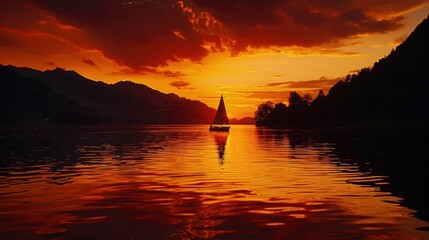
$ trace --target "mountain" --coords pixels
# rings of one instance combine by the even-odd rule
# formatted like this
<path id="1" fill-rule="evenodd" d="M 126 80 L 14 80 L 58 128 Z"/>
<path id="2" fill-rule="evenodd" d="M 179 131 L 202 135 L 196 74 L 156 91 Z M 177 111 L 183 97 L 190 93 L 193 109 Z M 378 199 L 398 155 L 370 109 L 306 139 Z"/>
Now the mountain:
<path id="1" fill-rule="evenodd" d="M 363 69 L 356 75 L 349 76 L 342 82 L 337 83 L 330 91 L 327 97 L 327 102 L 332 106 L 334 102 L 338 104 L 340 101 L 348 103 L 349 116 L 343 120 L 353 122 L 372 121 L 404 123 L 423 123 L 427 120 L 429 100 L 425 97 L 429 84 L 427 77 L 429 73 L 429 63 L 427 60 L 429 57 L 429 16 L 423 22 L 419 24 L 409 37 L 386 57 L 381 59 L 373 65 L 371 69 L 367 68 Z M 339 105 L 337 110 L 343 110 L 345 106 Z M 344 100 L 350 99 L 349 103 Z"/>
<path id="2" fill-rule="evenodd" d="M 250 117 L 246 117 L 239 119 L 233 118 L 229 120 L 230 124 L 251 124 L 251 125 L 255 124 L 255 122 L 254 118 Z"/>
<path id="3" fill-rule="evenodd" d="M 425 126 L 429 119 L 429 100 L 426 95 L 429 88 L 428 76 L 429 72 L 429 22 L 429 16 L 423 22 L 418 25 L 408 38 L 387 56 L 374 63 L 373 67 L 361 69 L 358 74 L 348 75 L 344 80 L 337 83 L 331 88 L 326 96 L 321 92 L 313 102 L 309 102 L 295 92 L 291 93 L 289 105 L 279 104 L 272 106 L 266 103 L 258 108 L 258 113 L 257 125 L 283 127 L 307 127 L 376 125 L 407 126 L 416 125 Z"/>
<path id="4" fill-rule="evenodd" d="M 147 123 L 207 123 L 211 122 L 216 111 L 201 102 L 182 98 L 174 94 L 166 94 L 150 88 L 142 84 L 138 84 L 128 81 L 123 81 L 113 84 L 108 84 L 98 81 L 94 81 L 86 78 L 73 71 L 67 71 L 59 68 L 52 70 L 40 71 L 29 68 L 21 68 L 8 65 L 8 69 L 23 78 L 31 79 L 46 87 L 56 94 L 64 97 L 74 102 L 76 106 L 80 106 L 99 116 L 104 121 L 127 121 Z M 11 82 L 15 81 L 16 76 L 7 79 Z"/>
<path id="5" fill-rule="evenodd" d="M 0 122 L 8 122 L 20 120 L 32 121 L 36 120 L 41 121 L 82 122 L 89 123 L 100 121 L 99 117 L 88 109 L 80 105 L 68 98 L 60 94 L 55 93 L 48 87 L 34 79 L 22 76 L 5 67 L 0 65 L 0 83 L 1 87 L 0 92 Z"/>

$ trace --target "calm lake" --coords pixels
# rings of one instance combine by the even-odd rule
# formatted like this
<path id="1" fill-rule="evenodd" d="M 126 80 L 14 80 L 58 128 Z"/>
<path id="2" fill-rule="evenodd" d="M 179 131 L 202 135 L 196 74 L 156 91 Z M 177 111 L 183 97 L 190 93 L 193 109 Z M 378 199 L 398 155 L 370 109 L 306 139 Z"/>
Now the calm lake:
<path id="1" fill-rule="evenodd" d="M 358 133 L 346 130 L 326 131 L 297 131 L 260 129 L 253 126 L 233 125 L 229 133 L 208 132 L 208 125 L 96 126 L 55 126 L 30 130 L 20 129 L 15 131 L 4 129 L 0 135 L 0 239 L 262 239 L 429 239 L 428 206 L 426 208 L 428 175 L 423 169 L 428 169 L 427 156 L 427 141 L 398 134 Z"/>

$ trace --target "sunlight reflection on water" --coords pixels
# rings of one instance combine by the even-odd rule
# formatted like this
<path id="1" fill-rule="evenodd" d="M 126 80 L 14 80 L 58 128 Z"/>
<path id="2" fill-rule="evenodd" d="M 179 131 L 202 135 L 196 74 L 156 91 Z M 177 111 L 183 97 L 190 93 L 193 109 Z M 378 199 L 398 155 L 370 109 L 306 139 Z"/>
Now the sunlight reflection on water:
<path id="1" fill-rule="evenodd" d="M 373 174 L 371 164 L 356 162 L 338 155 L 338 143 L 320 140 L 301 132 L 258 129 L 252 126 L 233 126 L 230 133 L 210 133 L 205 125 L 159 126 L 84 126 L 67 129 L 56 128 L 36 133 L 1 134 L 0 211 L 0 239 L 30 239 L 39 238 L 72 239 L 261 239 L 422 239 L 429 237 L 428 232 L 416 231 L 416 227 L 426 227 L 428 223 L 413 217 L 413 211 L 400 205 L 402 200 L 389 192 L 389 177 Z"/>

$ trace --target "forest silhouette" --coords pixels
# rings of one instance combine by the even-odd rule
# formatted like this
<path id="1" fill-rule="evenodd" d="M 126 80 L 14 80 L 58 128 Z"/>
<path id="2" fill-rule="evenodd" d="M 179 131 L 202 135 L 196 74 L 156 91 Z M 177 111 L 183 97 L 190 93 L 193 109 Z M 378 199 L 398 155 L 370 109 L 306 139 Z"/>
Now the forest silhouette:
<path id="1" fill-rule="evenodd" d="M 429 116 L 428 99 L 426 95 L 429 85 L 427 77 L 429 66 L 429 16 L 423 22 L 418 25 L 408 38 L 388 55 L 374 64 L 372 68 L 363 68 L 356 74 L 347 75 L 344 80 L 337 82 L 326 96 L 321 90 L 313 101 L 309 95 L 301 95 L 296 92 L 290 92 L 288 106 L 282 103 L 265 102 L 259 105 L 255 113 L 255 121 L 257 126 L 297 128 L 309 128 L 351 126 L 406 126 L 411 124 L 415 126 L 424 126 L 428 121 Z"/>

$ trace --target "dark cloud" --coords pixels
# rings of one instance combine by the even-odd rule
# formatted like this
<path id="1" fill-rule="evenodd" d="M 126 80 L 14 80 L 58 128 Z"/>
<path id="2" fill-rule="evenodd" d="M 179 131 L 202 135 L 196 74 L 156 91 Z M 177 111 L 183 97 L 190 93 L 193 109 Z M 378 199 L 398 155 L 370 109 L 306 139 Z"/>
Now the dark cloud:
<path id="1" fill-rule="evenodd" d="M 185 81 L 173 81 L 175 82 L 171 82 L 170 85 L 177 88 L 178 89 L 194 89 L 189 87 L 190 85 L 190 83 Z"/>
<path id="2" fill-rule="evenodd" d="M 86 48 L 95 48 L 101 50 L 105 56 L 133 69 L 138 69 L 144 66 L 163 66 L 171 62 L 187 59 L 198 61 L 208 54 L 208 50 L 204 47 L 206 34 L 196 29 L 190 19 L 193 15 L 184 11 L 184 6 L 173 0 L 150 1 L 95 0 L 91 1 L 82 0 L 70 1 L 40 0 L 35 3 L 42 12 L 59 20 L 62 24 L 73 26 L 82 31 L 86 38 L 83 42 Z"/>
<path id="3" fill-rule="evenodd" d="M 50 47 L 52 54 L 66 54 L 72 50 L 99 50 L 106 57 L 137 72 L 144 72 L 148 68 L 155 68 L 186 59 L 197 63 L 211 52 L 230 50 L 234 54 L 244 51 L 249 47 L 258 48 L 276 46 L 297 46 L 302 47 L 317 46 L 329 43 L 336 43 L 344 39 L 366 34 L 390 32 L 402 26 L 402 17 L 404 13 L 423 4 L 427 4 L 427 0 L 396 0 L 384 1 L 362 0 L 302 0 L 298 1 L 284 0 L 145 0 L 134 1 L 120 0 L 81 0 L 69 1 L 47 0 L 19 0 L 1 4 L 0 13 L 0 46 L 23 48 L 45 54 Z M 180 73 L 164 72 L 166 76 L 178 77 Z M 326 49 L 334 53 L 335 49 Z M 340 54 L 356 54 L 350 52 Z"/>
<path id="4" fill-rule="evenodd" d="M 315 98 L 320 90 L 321 89 L 313 89 L 302 91 L 297 90 L 293 89 L 295 90 L 277 91 L 253 91 L 249 93 L 248 92 L 248 97 L 251 98 L 263 99 L 265 101 L 271 101 L 275 103 L 282 102 L 286 103 L 287 102 L 288 102 L 289 95 L 291 91 L 295 91 L 299 93 L 302 97 L 305 94 L 309 94 L 314 98 Z"/>
<path id="5" fill-rule="evenodd" d="M 236 42 L 234 48 L 236 52 L 242 51 L 249 47 L 288 46 L 295 45 L 304 47 L 336 42 L 342 39 L 369 33 L 382 33 L 394 30 L 401 26 L 402 17 L 396 15 L 428 2 L 424 0 L 413 0 L 409 1 L 395 0 L 388 1 L 356 0 L 329 1 L 319 0 L 303 0 L 299 1 L 285 0 L 269 0 L 265 1 L 253 0 L 194 0 L 198 6 L 214 15 L 214 17 L 224 24 Z"/>
<path id="6" fill-rule="evenodd" d="M 84 58 L 80 61 L 83 63 L 91 66 L 97 67 L 95 66 L 98 66 L 95 62 L 90 59 Z"/>
<path id="7" fill-rule="evenodd" d="M 183 74 L 183 73 L 179 71 L 174 71 L 166 70 L 162 72 L 164 76 L 169 77 L 171 77 L 176 78 L 185 76 L 185 74 Z"/>
<path id="8" fill-rule="evenodd" d="M 166 77 L 175 78 L 179 78 L 184 77 L 187 75 L 180 71 L 162 70 L 161 70 L 157 68 L 143 66 L 145 67 L 141 67 L 138 69 L 126 68 L 116 72 L 114 72 L 110 73 L 114 75 L 118 74 L 122 75 L 123 74 L 135 75 L 148 74 L 148 73 Z"/>
<path id="9" fill-rule="evenodd" d="M 290 83 L 291 82 L 271 82 L 273 83 L 269 83 L 265 86 L 271 87 L 275 86 L 286 85 Z"/>
<path id="10" fill-rule="evenodd" d="M 321 77 L 320 79 L 316 80 L 293 81 L 279 82 L 274 82 L 266 84 L 267 87 L 281 86 L 285 88 L 296 89 L 296 90 L 301 89 L 326 89 L 331 87 L 336 83 L 339 81 L 345 79 L 343 78 L 339 78 L 329 79 L 325 77 Z"/>
<path id="11" fill-rule="evenodd" d="M 57 65 L 55 63 L 51 62 L 46 62 L 46 64 L 53 67 L 57 67 Z"/>

